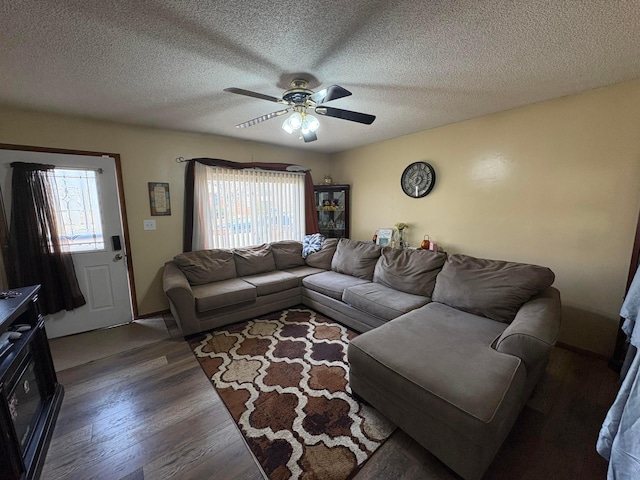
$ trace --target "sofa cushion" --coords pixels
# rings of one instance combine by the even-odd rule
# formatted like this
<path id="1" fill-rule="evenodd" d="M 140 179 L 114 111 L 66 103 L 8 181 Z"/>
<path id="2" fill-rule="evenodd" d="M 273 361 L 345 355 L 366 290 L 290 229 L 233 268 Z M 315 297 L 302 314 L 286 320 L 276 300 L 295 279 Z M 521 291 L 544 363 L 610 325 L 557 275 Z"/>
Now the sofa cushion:
<path id="1" fill-rule="evenodd" d="M 305 258 L 311 253 L 319 251 L 325 238 L 322 234 L 318 233 L 314 234 L 303 236 L 302 246 L 303 244 L 302 253 L 303 257 Z"/>
<path id="2" fill-rule="evenodd" d="M 236 267 L 233 254 L 230 250 L 212 249 L 182 253 L 174 257 L 175 262 L 184 274 L 191 285 L 199 285 L 236 277 Z"/>
<path id="3" fill-rule="evenodd" d="M 238 278 L 234 278 L 192 287 L 193 294 L 196 302 L 196 308 L 198 312 L 205 312 L 214 309 L 242 303 L 255 301 L 257 296 L 256 287 Z"/>
<path id="4" fill-rule="evenodd" d="M 373 281 L 406 293 L 430 297 L 434 290 L 437 275 L 440 271 L 447 256 L 443 253 L 439 253 L 427 250 L 401 249 L 383 248 L 380 257 L 375 266 Z"/>
<path id="5" fill-rule="evenodd" d="M 343 293 L 345 288 L 370 282 L 366 280 L 330 271 L 325 272 L 303 278 L 302 283 L 306 288 L 323 294 L 337 300 L 342 300 Z"/>
<path id="6" fill-rule="evenodd" d="M 339 239 L 333 238 L 325 239 L 320 250 L 312 253 L 306 256 L 305 261 L 306 264 L 311 267 L 320 268 L 324 270 L 331 270 L 331 263 L 336 250 Z"/>
<path id="7" fill-rule="evenodd" d="M 272 271 L 276 269 L 274 257 L 270 245 L 264 244 L 259 246 L 251 247 L 238 248 L 233 251 L 236 268 L 238 276 L 247 276 Z"/>
<path id="8" fill-rule="evenodd" d="M 519 308 L 533 296 L 547 289 L 554 281 L 554 273 L 548 268 L 535 265 L 477 258 L 459 254 L 449 256 L 436 280 L 436 284 L 432 298 L 433 300 L 467 312 L 478 314 L 497 321 L 508 323 L 513 320 Z"/>
<path id="9" fill-rule="evenodd" d="M 255 286 L 257 291 L 257 296 L 262 296 L 287 290 L 293 288 L 298 288 L 300 284 L 299 278 L 289 273 L 281 271 L 272 271 L 270 272 L 248 276 L 241 278 L 245 281 Z"/>
<path id="10" fill-rule="evenodd" d="M 302 256 L 302 245 L 300 242 L 291 240 L 274 242 L 270 244 L 277 270 L 283 270 L 305 265 L 305 260 Z"/>
<path id="11" fill-rule="evenodd" d="M 336 251 L 332 259 L 331 269 L 336 272 L 368 280 L 372 280 L 375 266 L 380 256 L 381 247 L 376 245 L 348 239 L 342 238 L 337 245 Z"/>
<path id="12" fill-rule="evenodd" d="M 318 274 L 319 273 L 323 273 L 325 270 L 309 266 L 301 266 L 285 270 L 285 272 L 295 276 L 299 279 L 299 284 L 302 285 L 302 279 L 310 275 Z"/>
<path id="13" fill-rule="evenodd" d="M 345 289 L 341 300 L 357 309 L 386 320 L 391 320 L 398 317 L 403 314 L 425 305 L 430 302 L 430 298 L 399 291 L 378 283 L 368 283 L 350 287 Z"/>

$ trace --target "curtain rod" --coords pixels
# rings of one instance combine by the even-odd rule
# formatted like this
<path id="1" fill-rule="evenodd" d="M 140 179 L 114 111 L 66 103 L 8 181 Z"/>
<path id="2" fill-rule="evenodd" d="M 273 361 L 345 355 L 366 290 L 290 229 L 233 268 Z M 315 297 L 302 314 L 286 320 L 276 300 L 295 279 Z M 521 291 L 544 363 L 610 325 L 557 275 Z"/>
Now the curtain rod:
<path id="1" fill-rule="evenodd" d="M 311 169 L 310 168 L 299 165 L 289 165 L 291 166 L 287 167 L 287 171 L 292 172 L 302 172 L 311 171 Z M 178 163 L 186 163 L 190 161 L 192 159 L 185 159 L 184 157 L 180 156 L 176 158 L 175 157 L 175 162 Z M 241 163 L 243 162 L 239 162 L 237 163 Z"/>
<path id="2" fill-rule="evenodd" d="M 85 167 L 73 166 L 55 165 L 53 169 L 64 170 L 75 170 L 90 171 L 94 171 L 100 174 L 104 173 L 103 168 L 97 167 Z M 36 162 L 13 162 L 9 163 L 2 164 L 2 167 L 7 169 L 12 168 L 11 163 L 38 163 Z"/>

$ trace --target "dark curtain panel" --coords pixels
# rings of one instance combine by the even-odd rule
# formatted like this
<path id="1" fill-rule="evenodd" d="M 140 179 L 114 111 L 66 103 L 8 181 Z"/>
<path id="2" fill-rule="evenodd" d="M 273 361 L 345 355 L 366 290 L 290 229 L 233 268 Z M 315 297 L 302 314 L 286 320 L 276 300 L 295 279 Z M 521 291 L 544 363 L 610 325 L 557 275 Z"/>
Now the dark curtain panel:
<path id="1" fill-rule="evenodd" d="M 13 169 L 11 219 L 9 238 L 9 253 L 10 263 L 7 267 L 8 282 L 11 288 L 40 284 L 40 303 L 43 315 L 50 314 L 63 310 L 72 310 L 86 303 L 79 287 L 72 260 L 71 254 L 62 250 L 59 239 L 55 212 L 52 201 L 52 192 L 46 172 L 55 166 L 29 163 L 15 162 L 10 164 Z"/>
<path id="2" fill-rule="evenodd" d="M 319 233 L 318 214 L 316 208 L 316 202 L 313 181 L 310 171 L 305 171 L 305 230 L 307 235 Z"/>
<path id="3" fill-rule="evenodd" d="M 195 173 L 195 163 L 198 162 L 208 166 L 214 166 L 232 169 L 242 169 L 257 168 L 265 170 L 284 171 L 288 171 L 298 166 L 290 164 L 253 162 L 249 163 L 235 162 L 221 159 L 201 158 L 189 159 L 185 174 L 185 203 L 184 220 L 183 251 L 188 252 L 192 250 L 193 230 L 194 196 Z M 310 171 L 308 169 L 305 173 L 305 230 L 307 234 L 319 233 L 317 214 L 315 207 L 315 198 L 313 182 Z"/>

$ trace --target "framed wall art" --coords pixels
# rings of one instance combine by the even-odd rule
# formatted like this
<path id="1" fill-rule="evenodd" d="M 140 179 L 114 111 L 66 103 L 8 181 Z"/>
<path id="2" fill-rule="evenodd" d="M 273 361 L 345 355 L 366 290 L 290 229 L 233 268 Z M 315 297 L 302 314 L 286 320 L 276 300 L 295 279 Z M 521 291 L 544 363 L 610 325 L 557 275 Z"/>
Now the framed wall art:
<path id="1" fill-rule="evenodd" d="M 390 246 L 393 234 L 393 228 L 380 228 L 377 232 L 376 244 L 380 246 Z"/>
<path id="2" fill-rule="evenodd" d="M 169 183 L 155 182 L 148 182 L 149 197 L 150 203 L 150 214 L 153 216 L 166 216 L 171 215 L 171 207 L 170 200 Z"/>

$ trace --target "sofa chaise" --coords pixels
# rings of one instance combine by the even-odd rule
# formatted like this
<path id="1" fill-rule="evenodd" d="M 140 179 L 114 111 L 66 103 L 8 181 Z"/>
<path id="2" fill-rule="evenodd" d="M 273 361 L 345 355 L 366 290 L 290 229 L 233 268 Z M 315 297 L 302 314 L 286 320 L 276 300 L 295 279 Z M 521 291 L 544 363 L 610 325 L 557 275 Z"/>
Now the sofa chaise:
<path id="1" fill-rule="evenodd" d="M 180 254 L 164 266 L 163 283 L 173 314 L 183 335 L 189 335 L 302 303 L 361 333 L 348 346 L 350 388 L 354 394 L 375 407 L 463 478 L 477 480 L 484 474 L 544 372 L 560 326 L 560 295 L 553 286 L 554 273 L 546 267 L 416 250 L 398 250 L 346 239 L 328 239 L 320 250 L 303 258 L 300 242 L 276 242 L 268 245 L 230 250 L 210 250 Z"/>

